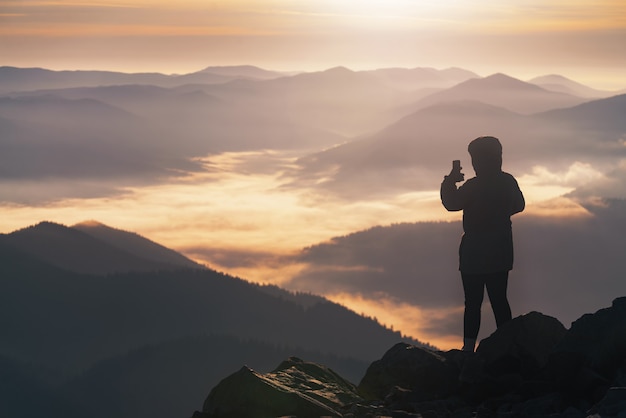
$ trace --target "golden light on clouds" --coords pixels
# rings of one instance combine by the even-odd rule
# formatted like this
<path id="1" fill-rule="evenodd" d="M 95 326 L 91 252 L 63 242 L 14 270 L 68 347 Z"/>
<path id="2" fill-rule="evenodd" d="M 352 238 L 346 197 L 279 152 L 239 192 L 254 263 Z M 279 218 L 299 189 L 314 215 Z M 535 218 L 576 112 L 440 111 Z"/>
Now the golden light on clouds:
<path id="1" fill-rule="evenodd" d="M 505 3 L 492 1 L 438 1 L 380 0 L 342 1 L 330 0 L 302 1 L 286 0 L 196 1 L 190 0 L 175 2 L 134 0 L 123 2 L 114 1 L 86 2 L 60 1 L 49 2 L 33 1 L 3 1 L 0 16 L 5 20 L 3 24 L 22 34 L 30 30 L 35 36 L 39 25 L 61 25 L 82 27 L 89 36 L 88 25 L 93 24 L 108 27 L 117 26 L 123 33 L 128 26 L 154 26 L 148 33 L 158 34 L 158 28 L 210 26 L 240 27 L 242 34 L 265 32 L 271 29 L 299 32 L 340 26 L 357 27 L 361 24 L 377 25 L 363 28 L 371 30 L 388 25 L 388 29 L 411 28 L 419 30 L 425 25 L 441 29 L 486 28 L 541 30 L 581 29 L 600 28 L 605 29 L 626 27 L 626 5 L 620 1 L 589 2 L 585 1 L 510 1 Z M 135 34 L 146 34 L 144 29 Z"/>
<path id="2" fill-rule="evenodd" d="M 564 170 L 554 171 L 542 166 L 536 166 L 532 168 L 531 172 L 523 175 L 518 178 L 520 185 L 525 191 L 528 203 L 537 203 L 551 200 L 571 192 L 581 185 L 604 178 L 604 174 L 589 163 L 575 162 Z"/>
<path id="3" fill-rule="evenodd" d="M 248 160 L 253 161 L 266 153 L 226 153 L 206 159 L 212 169 L 208 172 L 194 175 L 166 184 L 126 189 L 124 193 L 116 197 L 85 199 L 70 199 L 38 207 L 5 207 L 1 230 L 7 232 L 46 219 L 70 225 L 85 220 L 85 214 L 104 223 L 135 231 L 159 242 L 166 242 L 174 248 L 196 245 L 199 241 L 215 247 L 235 248 L 234 243 L 240 243 L 239 249 L 261 248 L 268 251 L 288 252 L 379 223 L 387 223 L 437 219 L 448 215 L 441 210 L 437 191 L 402 194 L 387 200 L 367 201 L 345 201 L 311 190 L 280 187 L 287 181 L 280 170 L 267 173 L 242 172 L 239 168 Z M 31 193 L 36 184 L 29 185 L 8 186 Z M 72 188 L 78 185 L 66 182 L 58 187 Z M 279 157 L 288 164 L 292 156 Z"/>
<path id="4" fill-rule="evenodd" d="M 448 212 L 442 209 L 438 190 L 400 193 L 383 198 L 346 200 L 334 197 L 323 190 L 283 187 L 289 180 L 284 171 L 295 158 L 289 153 L 264 152 L 227 153 L 202 159 L 210 170 L 162 184 L 124 189 L 119 195 L 86 199 L 67 199 L 42 205 L 23 205 L 3 206 L 0 232 L 6 233 L 45 220 L 71 225 L 89 219 L 94 219 L 117 228 L 133 231 L 185 253 L 203 264 L 210 259 L 202 249 L 220 249 L 231 252 L 290 255 L 305 247 L 376 225 L 387 225 L 404 222 L 460 220 L 460 212 Z M 582 208 L 569 200 L 567 205 L 555 199 L 588 180 L 597 178 L 599 174 L 587 164 L 575 163 L 566 172 L 552 172 L 539 166 L 531 173 L 519 177 L 529 203 L 528 212 L 557 213 L 561 216 L 580 216 Z M 228 272 L 256 281 L 280 284 L 296 266 L 282 266 L 267 260 L 265 268 L 244 266 Z M 30 194 L 42 187 L 36 182 L 0 183 L 0 192 L 7 196 L 19 197 L 16 193 Z M 91 186 L 77 180 L 56 183 L 47 180 L 45 188 L 49 190 L 68 190 Z M 253 167 L 260 159 L 274 160 L 274 169 L 265 169 L 261 172 L 247 171 L 241 167 Z M 213 266 L 225 271 L 229 266 Z"/>
<path id="5" fill-rule="evenodd" d="M 357 294 L 343 293 L 326 295 L 327 298 L 356 312 L 374 318 L 384 325 L 400 330 L 403 335 L 409 336 L 431 344 L 442 350 L 457 348 L 460 344 L 460 336 L 462 332 L 462 322 L 458 320 L 458 329 L 446 331 L 441 329 L 430 329 L 428 325 L 434 322 L 443 321 L 451 316 L 462 318 L 463 306 L 447 308 L 438 307 L 434 309 L 420 307 L 392 299 L 382 294 L 377 298 L 367 298 Z"/>

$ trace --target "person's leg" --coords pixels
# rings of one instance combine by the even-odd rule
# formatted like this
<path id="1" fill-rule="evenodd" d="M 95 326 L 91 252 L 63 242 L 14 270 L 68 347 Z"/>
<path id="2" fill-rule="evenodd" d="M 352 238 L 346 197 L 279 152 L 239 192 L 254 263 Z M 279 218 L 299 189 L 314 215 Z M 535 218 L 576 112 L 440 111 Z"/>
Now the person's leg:
<path id="1" fill-rule="evenodd" d="M 489 298 L 494 314 L 497 326 L 498 328 L 512 319 L 511 309 L 507 299 L 508 271 L 491 274 L 485 279 L 485 284 Z"/>
<path id="2" fill-rule="evenodd" d="M 484 281 L 482 275 L 472 275 L 461 273 L 462 277 L 465 299 L 464 324 L 464 344 L 463 351 L 473 351 L 479 331 L 481 319 L 481 307 L 484 295 Z"/>

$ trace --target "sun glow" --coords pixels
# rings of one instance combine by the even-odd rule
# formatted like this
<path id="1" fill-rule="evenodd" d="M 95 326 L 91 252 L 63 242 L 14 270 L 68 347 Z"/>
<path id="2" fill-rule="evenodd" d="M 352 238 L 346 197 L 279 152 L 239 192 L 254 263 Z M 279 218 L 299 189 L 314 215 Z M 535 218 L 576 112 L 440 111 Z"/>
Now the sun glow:
<path id="1" fill-rule="evenodd" d="M 343 25 L 355 27 L 363 24 L 367 28 L 388 29 L 392 30 L 403 29 L 418 29 L 422 30 L 429 27 L 439 27 L 443 24 L 461 21 L 461 17 L 465 15 L 468 10 L 466 6 L 457 2 L 452 3 L 445 1 L 434 2 L 426 1 L 394 0 L 375 0 L 355 1 L 346 0 L 342 1 L 328 1 L 320 2 L 318 7 L 325 10 L 328 14 L 339 18 Z"/>
<path id="2" fill-rule="evenodd" d="M 327 2 L 329 7 L 346 14 L 369 14 L 374 15 L 378 14 L 387 15 L 404 15 L 409 12 L 414 12 L 418 8 L 428 7 L 426 2 L 419 1 L 397 0 L 342 0 L 338 1 Z"/>

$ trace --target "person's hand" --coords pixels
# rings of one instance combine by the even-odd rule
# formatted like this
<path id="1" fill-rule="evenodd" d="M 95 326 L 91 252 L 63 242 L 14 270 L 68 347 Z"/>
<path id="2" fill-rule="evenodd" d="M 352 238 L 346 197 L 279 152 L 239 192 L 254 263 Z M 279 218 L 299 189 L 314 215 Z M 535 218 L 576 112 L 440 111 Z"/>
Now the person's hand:
<path id="1" fill-rule="evenodd" d="M 453 163 L 453 165 L 452 169 L 447 177 L 449 179 L 455 183 L 464 181 L 464 173 L 461 172 L 462 168 L 459 163 Z"/>

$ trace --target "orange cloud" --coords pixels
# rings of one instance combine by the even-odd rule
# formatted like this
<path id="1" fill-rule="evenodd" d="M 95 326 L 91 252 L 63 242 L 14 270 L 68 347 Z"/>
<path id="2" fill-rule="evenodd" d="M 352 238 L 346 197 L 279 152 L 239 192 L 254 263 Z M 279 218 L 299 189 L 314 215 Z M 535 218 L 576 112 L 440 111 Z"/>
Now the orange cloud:
<path id="1" fill-rule="evenodd" d="M 383 295 L 379 298 L 373 299 L 349 293 L 326 294 L 325 297 L 354 311 L 375 318 L 382 324 L 399 331 L 405 335 L 433 345 L 440 349 L 445 350 L 459 348 L 461 340 L 463 307 L 429 309 L 397 301 Z M 438 325 L 456 321 L 459 329 L 455 332 Z"/>

